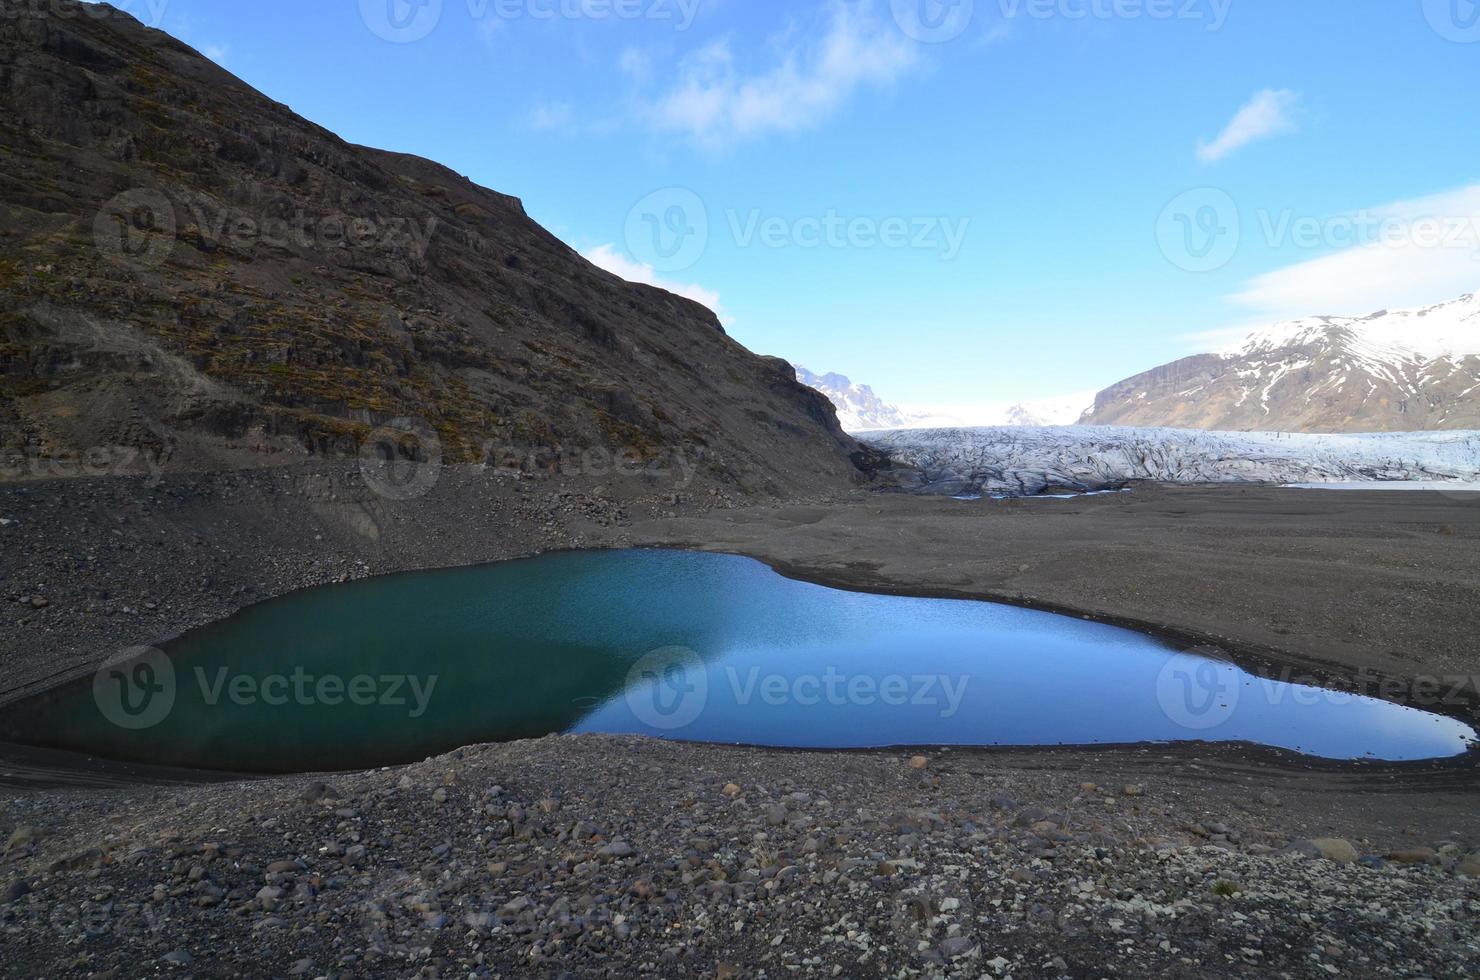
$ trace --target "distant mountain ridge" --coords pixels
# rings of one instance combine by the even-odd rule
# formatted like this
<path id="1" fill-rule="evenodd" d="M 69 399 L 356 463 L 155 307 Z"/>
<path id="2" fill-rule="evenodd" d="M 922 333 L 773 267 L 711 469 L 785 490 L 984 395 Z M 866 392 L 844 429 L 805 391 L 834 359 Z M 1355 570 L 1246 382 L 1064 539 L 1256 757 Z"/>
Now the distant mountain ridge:
<path id="1" fill-rule="evenodd" d="M 799 365 L 794 365 L 799 382 L 826 395 L 836 408 L 842 428 L 849 433 L 891 429 L 955 428 L 974 425 L 1051 426 L 1070 425 L 1076 423 L 1089 401 L 1086 395 L 1002 405 L 990 405 L 972 409 L 936 410 L 914 409 L 883 401 L 870 386 L 855 383 L 847 376 L 835 373 L 816 374 Z"/>
<path id="2" fill-rule="evenodd" d="M 1282 323 L 1257 331 L 1234 349 L 1181 359 L 1119 382 L 1101 392 L 1082 422 L 1094 425 L 1159 426 L 1240 431 L 1373 432 L 1480 428 L 1480 296 L 1471 293 L 1456 300 L 1414 310 L 1378 312 L 1364 317 L 1316 316 Z"/>

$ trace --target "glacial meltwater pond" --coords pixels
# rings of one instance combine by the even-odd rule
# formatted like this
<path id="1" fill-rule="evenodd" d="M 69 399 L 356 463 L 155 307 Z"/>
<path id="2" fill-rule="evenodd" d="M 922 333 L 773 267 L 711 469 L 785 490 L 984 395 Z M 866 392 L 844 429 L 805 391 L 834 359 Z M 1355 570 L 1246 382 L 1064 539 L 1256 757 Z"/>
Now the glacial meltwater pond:
<path id="1" fill-rule="evenodd" d="M 1466 751 L 1475 732 L 1457 721 L 1375 700 L 1271 682 L 1125 629 L 992 603 L 861 594 L 791 580 L 748 558 L 684 551 L 563 553 L 480 567 L 406 574 L 301 592 L 260 605 L 155 650 L 130 650 L 91 677 L 0 710 L 0 738 L 155 764 L 250 772 L 340 770 L 413 761 L 462 745 L 570 732 L 636 733 L 689 740 L 814 748 L 1081 744 L 1179 740 L 1248 741 L 1324 757 L 1402 760 L 1453 756 Z"/>

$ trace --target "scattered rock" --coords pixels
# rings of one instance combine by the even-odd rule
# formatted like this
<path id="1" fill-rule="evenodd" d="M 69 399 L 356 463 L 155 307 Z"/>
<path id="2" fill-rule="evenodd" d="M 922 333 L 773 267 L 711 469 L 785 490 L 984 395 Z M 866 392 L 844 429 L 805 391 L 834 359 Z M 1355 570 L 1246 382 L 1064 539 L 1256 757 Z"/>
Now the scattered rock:
<path id="1" fill-rule="evenodd" d="M 323 800 L 336 800 L 340 798 L 339 792 L 331 786 L 323 782 L 313 782 L 304 791 L 301 798 L 307 802 L 317 802 Z"/>
<path id="2" fill-rule="evenodd" d="M 1309 842 L 1321 858 L 1343 864 L 1355 863 L 1359 856 L 1358 852 L 1350 842 L 1343 839 L 1331 838 L 1318 838 Z"/>
<path id="3" fill-rule="evenodd" d="M 6 842 L 4 853 L 9 854 L 31 845 L 41 836 L 35 827 L 29 826 L 20 826 L 13 831 Z"/>
<path id="4" fill-rule="evenodd" d="M 1438 864 L 1438 853 L 1433 848 L 1423 847 L 1417 847 L 1393 852 L 1386 855 L 1387 860 L 1401 864 Z"/>

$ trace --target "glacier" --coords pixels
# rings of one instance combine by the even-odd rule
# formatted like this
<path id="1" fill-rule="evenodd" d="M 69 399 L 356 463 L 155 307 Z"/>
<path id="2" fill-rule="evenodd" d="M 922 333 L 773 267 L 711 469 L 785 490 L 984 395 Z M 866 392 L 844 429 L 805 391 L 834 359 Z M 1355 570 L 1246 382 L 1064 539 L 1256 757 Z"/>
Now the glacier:
<path id="1" fill-rule="evenodd" d="M 1180 484 L 1339 484 L 1423 481 L 1456 486 L 1480 481 L 1480 430 L 1360 434 L 1304 434 L 1094 426 L 1006 427 L 873 431 L 860 439 L 902 465 L 885 478 L 888 489 L 944 496 L 998 495 L 1029 496 L 1055 491 L 1081 492 L 1119 488 L 1140 481 Z"/>

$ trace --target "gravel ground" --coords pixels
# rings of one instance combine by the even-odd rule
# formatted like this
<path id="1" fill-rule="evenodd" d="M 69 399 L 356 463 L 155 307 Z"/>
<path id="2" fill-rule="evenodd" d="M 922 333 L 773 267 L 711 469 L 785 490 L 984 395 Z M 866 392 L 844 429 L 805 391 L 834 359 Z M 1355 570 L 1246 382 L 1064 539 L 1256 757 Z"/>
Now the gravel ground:
<path id="1" fill-rule="evenodd" d="M 901 752 L 790 753 L 588 736 L 480 747 L 393 771 L 229 783 L 0 748 L 0 922 L 2 975 L 685 977 L 1472 976 L 1479 972 L 1480 814 L 1475 758 L 1407 765 L 1324 763 L 1240 745 L 923 753 L 919 769 Z M 84 671 L 121 646 L 154 641 L 290 589 L 406 569 L 487 561 L 561 547 L 689 546 L 751 554 L 789 572 L 849 587 L 1003 599 L 1151 628 L 1217 646 L 1268 674 L 1291 670 L 1350 684 L 1368 669 L 1399 683 L 1392 698 L 1474 718 L 1474 687 L 1425 697 L 1416 679 L 1476 674 L 1472 639 L 1480 622 L 1480 501 L 1462 496 L 1139 487 L 1132 494 L 1067 501 L 957 501 L 865 494 L 770 505 L 690 483 L 511 480 L 449 470 L 428 497 L 400 502 L 370 494 L 351 472 L 306 468 L 143 481 L 99 480 L 0 485 L 0 665 L 15 695 L 68 672 Z"/>
<path id="2" fill-rule="evenodd" d="M 1108 753 L 786 753 L 584 735 L 472 748 L 400 770 L 219 785 L 9 794 L 0 813 L 12 832 L 4 861 L 10 881 L 0 911 L 7 975 L 654 977 L 1469 977 L 1480 971 L 1480 878 L 1473 816 L 1465 839 L 1423 839 L 1381 828 L 1375 814 L 1399 815 L 1413 795 L 1338 816 L 1322 808 L 1305 778 L 1218 753 L 1145 749 Z"/>

